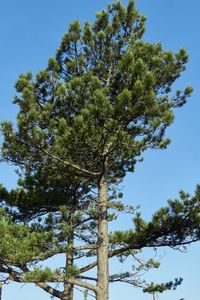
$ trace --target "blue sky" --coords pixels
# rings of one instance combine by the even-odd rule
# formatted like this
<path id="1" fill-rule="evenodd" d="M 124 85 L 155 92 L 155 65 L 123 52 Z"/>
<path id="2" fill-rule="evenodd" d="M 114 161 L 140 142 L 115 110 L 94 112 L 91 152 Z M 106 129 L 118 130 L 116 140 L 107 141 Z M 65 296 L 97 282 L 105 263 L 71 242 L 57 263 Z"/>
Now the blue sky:
<path id="1" fill-rule="evenodd" d="M 182 47 L 186 48 L 190 56 L 190 60 L 187 70 L 175 85 L 179 88 L 189 85 L 194 87 L 194 92 L 188 104 L 176 112 L 176 120 L 166 134 L 172 139 L 172 143 L 166 151 L 149 151 L 144 155 L 145 161 L 138 165 L 134 174 L 127 176 L 124 183 L 125 201 L 136 205 L 140 204 L 142 212 L 146 218 L 150 218 L 152 213 L 161 206 L 166 204 L 167 199 L 176 197 L 180 189 L 193 193 L 196 184 L 200 182 L 200 140 L 199 136 L 200 128 L 200 86 L 199 81 L 200 59 L 200 2 L 196 0 L 167 0 L 163 1 L 157 0 L 137 0 L 136 7 L 148 17 L 146 29 L 145 39 L 153 43 L 162 42 L 164 48 L 175 51 Z M 14 120 L 18 108 L 11 103 L 15 92 L 13 86 L 19 74 L 31 70 L 35 73 L 46 65 L 48 57 L 53 56 L 61 38 L 71 21 L 78 18 L 81 22 L 94 20 L 95 12 L 106 7 L 110 1 L 78 0 L 69 1 L 63 0 L 40 0 L 28 1 L 22 0 L 14 1 L 1 1 L 0 10 L 0 120 Z M 162 258 L 160 269 L 147 275 L 150 281 L 155 279 L 159 281 L 169 280 L 180 275 L 184 279 L 182 286 L 176 291 L 159 295 L 159 299 L 166 300 L 178 300 L 182 298 L 189 300 L 196 300 L 199 292 L 200 279 L 199 274 L 199 256 L 200 244 L 189 246 L 187 254 L 180 253 L 167 248 L 161 251 Z M 51 299 L 48 295 L 31 285 L 8 284 L 3 291 L 3 300 L 15 299 L 44 300 Z M 120 300 L 124 298 L 129 299 L 151 300 L 151 296 L 128 286 L 118 285 L 111 287 L 110 299 Z M 0 182 L 4 183 L 8 188 L 15 186 L 16 177 L 12 167 L 1 165 L 0 170 Z M 132 225 L 126 221 L 122 220 L 120 227 Z M 74 300 L 82 299 L 80 295 Z"/>

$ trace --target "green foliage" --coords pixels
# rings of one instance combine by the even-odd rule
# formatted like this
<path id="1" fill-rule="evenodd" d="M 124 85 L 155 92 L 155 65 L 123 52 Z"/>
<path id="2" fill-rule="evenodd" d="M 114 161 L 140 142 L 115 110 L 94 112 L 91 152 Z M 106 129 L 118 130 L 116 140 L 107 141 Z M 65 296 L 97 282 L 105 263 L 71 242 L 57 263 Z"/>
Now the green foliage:
<path id="1" fill-rule="evenodd" d="M 56 244 L 56 239 L 52 232 L 45 232 L 41 230 L 33 230 L 32 226 L 22 224 L 18 224 L 14 222 L 11 218 L 7 217 L 4 210 L 1 210 L 0 215 L 0 233 L 1 237 L 0 244 L 0 251 L 1 261 L 7 263 L 15 265 L 24 265 L 28 264 L 32 262 L 36 262 L 39 260 L 43 260 L 50 255 L 54 253 Z"/>
<path id="2" fill-rule="evenodd" d="M 66 276 L 67 278 L 74 277 L 78 275 L 79 275 L 79 268 L 75 266 L 68 266 L 66 269 Z"/>
<path id="3" fill-rule="evenodd" d="M 55 278 L 61 275 L 61 269 L 51 270 L 51 268 L 47 267 L 42 270 L 40 267 L 35 267 L 33 271 L 25 273 L 23 280 L 26 282 L 51 282 L 53 278 Z"/>
<path id="4" fill-rule="evenodd" d="M 157 292 L 161 293 L 167 290 L 174 290 L 181 284 L 182 280 L 182 278 L 177 278 L 173 281 L 175 282 L 171 281 L 170 281 L 166 283 L 158 284 L 153 283 L 153 282 L 150 284 L 145 288 L 142 290 L 146 293 L 152 293 Z"/>
<path id="5" fill-rule="evenodd" d="M 116 231 L 110 234 L 110 242 L 113 248 L 114 247 L 125 244 L 128 249 L 139 249 L 145 247 L 153 247 L 166 246 L 177 247 L 182 244 L 186 244 L 190 241 L 198 241 L 200 236 L 200 186 L 197 186 L 194 196 L 192 198 L 189 194 L 182 191 L 179 193 L 180 199 L 170 200 L 168 202 L 168 206 L 161 208 L 153 214 L 152 219 L 147 223 L 141 216 L 138 212 L 133 220 L 134 224 L 134 228 L 126 231 Z"/>

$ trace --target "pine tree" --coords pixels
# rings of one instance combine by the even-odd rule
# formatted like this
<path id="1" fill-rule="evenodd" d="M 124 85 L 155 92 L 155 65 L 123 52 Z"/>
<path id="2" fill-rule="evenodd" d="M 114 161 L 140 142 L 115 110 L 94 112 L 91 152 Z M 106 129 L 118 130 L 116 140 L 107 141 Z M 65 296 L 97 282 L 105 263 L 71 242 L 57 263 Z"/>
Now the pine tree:
<path id="1" fill-rule="evenodd" d="M 184 48 L 176 53 L 163 50 L 161 44 L 150 44 L 142 40 L 145 27 L 145 17 L 135 9 L 134 2 L 130 1 L 126 8 L 119 1 L 109 5 L 107 10 L 99 12 L 93 25 L 86 22 L 83 28 L 75 21 L 64 36 L 54 58 L 50 58 L 46 69 L 40 71 L 35 77 L 30 73 L 20 75 L 16 85 L 17 95 L 13 102 L 19 106 L 16 127 L 9 122 L 2 122 L 4 141 L 2 148 L 2 160 L 13 163 L 19 168 L 19 188 L 10 192 L 1 187 L 1 197 L 6 210 L 2 211 L 2 222 L 1 263 L 0 271 L 8 274 L 13 280 L 35 282 L 43 289 L 62 300 L 72 299 L 74 284 L 95 292 L 97 300 L 108 300 L 109 282 L 127 282 L 133 285 L 141 285 L 134 277 L 134 272 L 109 275 L 109 258 L 118 257 L 123 261 L 126 257 L 133 256 L 144 247 L 179 246 L 199 240 L 199 231 L 200 187 L 193 197 L 181 191 L 179 200 L 169 201 L 168 206 L 157 211 L 150 222 L 145 222 L 138 213 L 135 217 L 133 228 L 127 231 L 118 231 L 108 234 L 108 221 L 115 219 L 115 210 L 122 211 L 126 209 L 122 203 L 116 200 L 116 187 L 123 179 L 127 172 L 133 172 L 136 163 L 146 149 L 165 149 L 170 142 L 165 136 L 166 129 L 174 120 L 173 110 L 185 104 L 192 91 L 189 86 L 182 92 L 178 90 L 172 97 L 172 85 L 184 69 L 189 58 Z M 64 272 L 28 267 L 59 253 L 66 253 L 66 263 Z M 82 268 L 76 268 L 73 263 L 75 256 L 98 257 L 94 261 Z M 64 293 L 49 287 L 47 282 L 64 282 Z M 171 285 L 146 286 L 147 291 L 174 287 L 178 281 Z M 97 267 L 97 277 L 93 278 L 81 274 Z M 10 243 L 15 240 L 14 247 L 4 247 Z M 147 261 L 147 269 L 156 264 Z M 77 237 L 84 244 L 76 245 Z M 87 283 L 92 279 L 96 284 Z"/>

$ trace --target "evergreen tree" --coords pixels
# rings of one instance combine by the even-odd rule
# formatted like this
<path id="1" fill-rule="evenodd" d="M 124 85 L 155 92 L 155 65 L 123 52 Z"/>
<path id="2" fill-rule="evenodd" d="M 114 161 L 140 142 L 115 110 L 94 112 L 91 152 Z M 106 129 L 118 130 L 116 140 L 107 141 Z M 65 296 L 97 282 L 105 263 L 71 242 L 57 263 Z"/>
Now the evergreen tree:
<path id="1" fill-rule="evenodd" d="M 165 130 L 174 121 L 173 109 L 184 105 L 192 90 L 189 86 L 182 92 L 178 90 L 172 97 L 172 84 L 185 69 L 188 57 L 184 48 L 176 53 L 163 50 L 161 44 L 150 44 L 141 40 L 144 32 L 145 17 L 135 9 L 134 2 L 130 1 L 126 8 L 119 1 L 109 5 L 107 10 L 98 12 L 93 26 L 86 22 L 82 30 L 78 20 L 71 24 L 58 49 L 55 58 L 50 58 L 46 69 L 39 72 L 35 77 L 30 73 L 20 75 L 16 85 L 17 95 L 13 101 L 19 106 L 16 129 L 10 122 L 2 122 L 2 130 L 4 137 L 2 149 L 2 160 L 13 163 L 19 168 L 19 188 L 9 192 L 2 186 L 1 191 L 2 206 L 7 210 L 2 211 L 2 219 L 1 263 L 0 271 L 9 274 L 10 278 L 17 281 L 35 282 L 44 289 L 62 300 L 72 299 L 74 284 L 95 292 L 97 300 L 108 300 L 109 282 L 121 281 L 139 286 L 140 282 L 134 279 L 134 271 L 109 275 L 109 259 L 118 256 L 122 261 L 145 247 L 178 246 L 199 240 L 199 231 L 200 187 L 193 197 L 181 191 L 179 200 L 169 201 L 168 206 L 157 211 L 150 222 L 145 222 L 138 213 L 135 217 L 133 228 L 127 231 L 118 231 L 108 234 L 108 221 L 115 218 L 115 211 L 125 210 L 125 206 L 116 200 L 116 187 L 123 179 L 127 172 L 133 172 L 136 162 L 141 159 L 141 154 L 148 149 L 165 149 L 170 141 L 165 138 Z M 66 253 L 66 263 L 64 271 L 47 269 L 41 270 L 37 267 L 33 270 L 32 265 L 59 253 Z M 97 257 L 94 261 L 81 268 L 75 268 L 73 262 L 76 256 Z M 179 279 L 175 283 L 162 285 L 144 287 L 149 291 L 171 288 L 177 285 Z M 49 287 L 47 282 L 64 282 L 64 293 Z M 97 267 L 97 277 L 82 276 L 81 274 Z M 146 269 L 156 265 L 151 261 L 145 265 Z M 87 283 L 90 279 L 97 284 Z M 79 246 L 77 239 L 84 243 Z M 8 246 L 12 240 L 14 247 Z M 35 220 L 40 215 L 40 221 Z"/>

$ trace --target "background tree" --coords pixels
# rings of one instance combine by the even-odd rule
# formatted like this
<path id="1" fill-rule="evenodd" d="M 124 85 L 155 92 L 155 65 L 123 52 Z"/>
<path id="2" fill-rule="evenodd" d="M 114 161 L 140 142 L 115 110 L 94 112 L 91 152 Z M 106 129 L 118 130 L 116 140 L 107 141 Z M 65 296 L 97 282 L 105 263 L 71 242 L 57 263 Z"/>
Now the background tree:
<path id="1" fill-rule="evenodd" d="M 2 159 L 13 163 L 20 168 L 22 188 L 12 193 L 11 202 L 33 207 L 27 196 L 27 179 L 37 178 L 39 169 L 40 175 L 48 182 L 45 189 L 56 187 L 53 191 L 62 192 L 65 187 L 68 194 L 71 194 L 77 182 L 93 192 L 98 192 L 93 218 L 97 227 L 97 239 L 93 245 L 98 259 L 86 268 L 97 267 L 97 284 L 86 286 L 95 292 L 98 300 L 108 299 L 109 271 L 108 262 L 109 258 L 120 255 L 124 257 L 131 255 L 133 250 L 139 250 L 145 247 L 175 246 L 192 242 L 199 239 L 199 190 L 193 198 L 184 193 L 180 195 L 181 199 L 170 202 L 169 207 L 159 210 L 153 217 L 151 222 L 146 222 L 136 214 L 134 230 L 124 232 L 118 231 L 108 236 L 109 198 L 112 197 L 111 188 L 121 181 L 127 172 L 133 171 L 135 163 L 140 157 L 142 152 L 150 148 L 166 148 L 170 141 L 164 138 L 165 130 L 173 122 L 173 109 L 182 106 L 191 92 L 191 88 L 186 88 L 184 92 L 178 91 L 172 97 L 171 86 L 185 68 L 188 58 L 184 48 L 175 54 L 163 50 L 160 44 L 152 45 L 141 40 L 144 30 L 145 17 L 134 8 L 134 2 L 130 1 L 126 9 L 119 1 L 110 5 L 107 10 L 97 14 L 96 21 L 92 26 L 86 22 L 82 30 L 78 21 L 71 24 L 61 43 L 55 58 L 49 60 L 48 68 L 38 73 L 34 79 L 31 72 L 20 76 L 16 84 L 17 95 L 14 102 L 19 105 L 17 129 L 9 122 L 2 123 L 2 131 L 4 135 L 4 143 L 2 149 Z M 83 286 L 83 281 L 79 280 L 64 275 L 62 282 Z M 132 274 L 128 273 L 114 278 L 116 281 L 128 281 Z M 59 193 L 52 197 L 55 207 L 60 205 L 57 197 Z M 35 194 L 35 183 L 32 192 L 39 204 L 40 195 Z M 72 191 L 68 185 L 69 178 L 72 183 Z M 82 197 L 79 201 L 81 207 Z"/>

